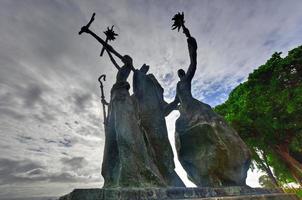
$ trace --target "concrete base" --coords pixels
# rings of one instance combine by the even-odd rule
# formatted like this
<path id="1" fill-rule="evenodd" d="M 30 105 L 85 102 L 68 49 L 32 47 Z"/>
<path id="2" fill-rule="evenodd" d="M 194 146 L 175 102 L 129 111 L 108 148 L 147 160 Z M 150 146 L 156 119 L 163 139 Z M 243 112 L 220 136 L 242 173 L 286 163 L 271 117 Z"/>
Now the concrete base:
<path id="1" fill-rule="evenodd" d="M 224 197 L 220 197 L 202 198 L 193 199 L 195 200 L 299 200 L 297 196 L 294 194 L 286 194 L 283 193 L 279 194 L 274 194 L 256 195 L 246 195 L 240 196 Z"/>
<path id="2" fill-rule="evenodd" d="M 70 193 L 60 198 L 59 200 L 159 200 L 172 200 L 177 199 L 190 200 L 298 200 L 295 194 L 284 194 L 281 190 L 277 189 L 249 188 L 251 187 L 226 187 L 216 188 L 202 187 L 200 188 L 132 188 L 90 189 L 76 189 Z"/>

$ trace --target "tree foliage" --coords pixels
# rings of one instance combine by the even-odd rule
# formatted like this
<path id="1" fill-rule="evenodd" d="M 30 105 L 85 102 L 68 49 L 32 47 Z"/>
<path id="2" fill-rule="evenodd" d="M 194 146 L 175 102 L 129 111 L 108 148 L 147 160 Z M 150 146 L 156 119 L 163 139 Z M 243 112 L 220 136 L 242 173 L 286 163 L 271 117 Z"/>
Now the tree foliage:
<path id="1" fill-rule="evenodd" d="M 267 188 L 274 188 L 275 186 L 274 184 L 269 177 L 270 176 L 265 175 L 261 175 L 263 176 L 260 176 L 259 181 L 259 183 L 262 187 Z"/>
<path id="2" fill-rule="evenodd" d="M 266 160 L 267 164 L 273 168 L 277 179 L 281 183 L 286 183 L 294 181 L 294 180 L 300 184 L 302 183 L 302 91 L 302 45 L 290 51 L 286 57 L 282 58 L 280 52 L 274 53 L 270 59 L 263 65 L 250 74 L 247 81 L 239 85 L 231 92 L 227 101 L 221 105 L 216 107 L 215 111 L 222 115 L 238 132 L 242 138 L 254 152 L 255 163 L 257 167 L 266 171 L 263 167 L 264 157 Z M 256 155 L 255 152 L 261 152 L 262 156 Z"/>

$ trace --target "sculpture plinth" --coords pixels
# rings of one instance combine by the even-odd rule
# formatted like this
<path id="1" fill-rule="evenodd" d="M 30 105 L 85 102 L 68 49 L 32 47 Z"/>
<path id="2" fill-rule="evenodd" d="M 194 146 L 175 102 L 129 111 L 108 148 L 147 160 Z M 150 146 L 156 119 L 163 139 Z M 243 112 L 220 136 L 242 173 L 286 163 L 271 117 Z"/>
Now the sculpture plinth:
<path id="1" fill-rule="evenodd" d="M 240 187 L 230 187 L 214 188 L 210 187 L 198 188 L 127 188 L 105 189 L 76 189 L 69 194 L 60 198 L 59 200 L 172 200 L 177 199 L 190 200 L 259 200 L 299 200 L 294 194 L 285 194 L 281 191 L 277 189 L 268 189 L 258 188 Z"/>

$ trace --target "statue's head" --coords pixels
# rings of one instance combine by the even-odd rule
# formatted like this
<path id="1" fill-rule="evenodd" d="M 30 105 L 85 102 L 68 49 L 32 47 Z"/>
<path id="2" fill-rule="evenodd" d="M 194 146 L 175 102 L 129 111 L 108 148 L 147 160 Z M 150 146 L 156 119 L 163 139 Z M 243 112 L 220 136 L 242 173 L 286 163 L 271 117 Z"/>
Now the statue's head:
<path id="1" fill-rule="evenodd" d="M 183 69 L 179 69 L 178 71 L 178 75 L 181 80 L 185 75 L 185 71 Z"/>
<path id="2" fill-rule="evenodd" d="M 123 58 L 123 62 L 127 65 L 133 66 L 131 65 L 133 65 L 133 61 L 131 57 L 128 55 L 124 55 Z"/>
<path id="3" fill-rule="evenodd" d="M 147 73 L 149 69 L 149 65 L 143 64 L 141 68 L 140 67 L 140 71 L 144 73 L 144 74 L 148 74 Z"/>

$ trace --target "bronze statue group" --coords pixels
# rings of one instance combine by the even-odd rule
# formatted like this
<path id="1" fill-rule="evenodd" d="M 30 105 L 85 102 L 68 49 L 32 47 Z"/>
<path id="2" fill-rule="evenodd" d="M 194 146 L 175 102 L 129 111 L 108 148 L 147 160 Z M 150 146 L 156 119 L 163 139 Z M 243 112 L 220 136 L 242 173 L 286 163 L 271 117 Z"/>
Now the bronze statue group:
<path id="1" fill-rule="evenodd" d="M 191 91 L 191 85 L 197 66 L 197 45 L 196 41 L 184 24 L 184 14 L 178 13 L 173 18 L 174 22 L 173 29 L 182 29 L 187 41 L 190 60 L 190 64 L 186 72 L 182 69 L 178 70 L 179 82 L 177 83 L 175 100 L 170 103 L 165 102 L 163 95 L 164 90 L 153 74 L 148 73 L 149 66 L 145 64 L 139 69 L 134 68 L 132 58 L 127 55 L 122 56 L 109 44 L 90 30 L 90 26 L 94 19 L 94 14 L 87 26 L 83 26 L 80 32 L 89 34 L 102 44 L 110 59 L 117 70 L 116 81 L 111 90 L 110 103 L 102 99 L 102 103 L 108 105 L 108 115 L 105 120 L 105 137 L 106 137 L 102 167 L 105 188 L 124 187 L 186 187 L 174 170 L 173 152 L 169 142 L 165 118 L 172 111 L 178 108 L 180 115 L 176 122 L 175 138 L 177 151 L 180 162 L 188 174 L 188 178 L 198 186 L 244 186 L 251 159 L 250 151 L 235 131 L 227 125 L 223 118 L 216 114 L 209 105 L 203 103 L 193 97 Z M 133 95 L 129 94 L 130 85 L 127 80 L 132 70 L 133 74 Z M 121 61 L 123 65 L 119 65 L 115 57 Z"/>

